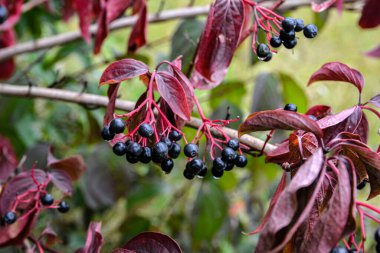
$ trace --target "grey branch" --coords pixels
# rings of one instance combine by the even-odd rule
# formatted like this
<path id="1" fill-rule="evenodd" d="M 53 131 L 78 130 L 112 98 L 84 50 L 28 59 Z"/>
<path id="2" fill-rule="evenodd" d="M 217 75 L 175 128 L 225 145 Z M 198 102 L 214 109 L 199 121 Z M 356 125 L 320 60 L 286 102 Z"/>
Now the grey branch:
<path id="1" fill-rule="evenodd" d="M 0 95 L 30 98 L 36 98 L 47 99 L 72 103 L 95 106 L 106 107 L 108 103 L 108 97 L 104 96 L 70 91 L 57 89 L 28 86 L 20 86 L 0 83 Z M 253 149 L 259 150 L 263 147 L 264 141 L 249 135 L 245 135 L 240 138 L 241 142 Z M 134 109 L 135 103 L 130 101 L 119 100 L 116 101 L 116 109 L 126 111 L 130 111 Z M 186 125 L 186 126 L 197 129 L 201 126 L 202 122 L 200 119 L 192 117 L 190 121 Z M 230 138 L 237 138 L 237 131 L 233 129 L 225 127 L 223 130 Z M 277 147 L 268 143 L 264 151 L 266 153 L 274 150 Z M 212 128 L 211 130 L 213 135 L 217 137 L 221 137 L 220 133 Z"/>

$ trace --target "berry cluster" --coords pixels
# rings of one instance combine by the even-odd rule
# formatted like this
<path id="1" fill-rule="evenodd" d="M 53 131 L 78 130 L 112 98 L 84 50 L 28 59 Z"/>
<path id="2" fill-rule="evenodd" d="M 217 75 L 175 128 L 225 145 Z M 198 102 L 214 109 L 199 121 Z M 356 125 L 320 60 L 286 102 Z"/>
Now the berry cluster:
<path id="1" fill-rule="evenodd" d="M 50 208 L 57 209 L 59 212 L 64 213 L 68 212 L 70 208 L 66 201 L 60 201 L 57 206 L 54 206 L 54 199 L 52 195 L 50 194 L 44 194 L 40 196 L 40 201 L 41 205 L 47 208 Z M 5 214 L 2 218 L 0 224 L 5 224 L 10 225 L 16 222 L 17 218 L 17 215 L 15 211 L 9 211 L 5 213 Z"/>
<path id="2" fill-rule="evenodd" d="M 231 139 L 226 143 L 226 147 L 221 150 L 221 156 L 219 156 L 214 159 L 213 160 L 211 172 L 214 178 L 218 179 L 224 175 L 224 171 L 228 171 L 233 170 L 234 166 L 241 167 L 245 167 L 247 164 L 247 159 L 243 154 L 238 155 L 236 152 L 240 146 L 238 139 Z M 207 167 L 203 160 L 196 158 L 199 153 L 199 149 L 197 145 L 193 143 L 188 143 L 184 148 L 184 153 L 187 157 L 192 158 L 187 164 L 183 174 L 184 174 L 184 177 L 190 180 L 197 176 L 201 178 L 205 177 L 207 173 Z"/>
<path id="3" fill-rule="evenodd" d="M 0 25 L 4 23 L 5 23 L 5 22 L 8 17 L 8 12 L 7 8 L 4 5 L 0 5 Z"/>
<path id="4" fill-rule="evenodd" d="M 126 141 L 116 141 L 113 147 L 113 151 L 117 156 L 121 156 L 125 155 L 128 162 L 134 164 L 140 162 L 147 164 L 152 161 L 161 164 L 162 170 L 166 173 L 170 173 L 174 166 L 173 158 L 174 160 L 181 154 L 181 146 L 176 142 L 182 140 L 182 134 L 175 130 L 170 131 L 167 136 L 162 135 L 158 142 L 152 145 L 152 137 L 154 137 L 154 130 L 152 126 L 147 123 L 143 123 L 137 128 L 138 137 L 135 133 L 134 138 L 140 139 L 137 142 L 130 139 Z M 113 140 L 116 134 L 123 133 L 126 127 L 124 121 L 120 118 L 116 118 L 110 122 L 109 126 L 105 126 L 103 129 L 102 134 L 103 139 L 108 141 Z"/>

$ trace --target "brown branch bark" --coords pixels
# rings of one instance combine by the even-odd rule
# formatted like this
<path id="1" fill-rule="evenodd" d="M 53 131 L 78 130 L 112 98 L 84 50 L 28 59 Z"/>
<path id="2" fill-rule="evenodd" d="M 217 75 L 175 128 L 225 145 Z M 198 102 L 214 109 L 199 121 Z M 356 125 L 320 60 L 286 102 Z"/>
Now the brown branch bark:
<path id="1" fill-rule="evenodd" d="M 108 103 L 108 97 L 93 94 L 81 93 L 71 91 L 48 88 L 35 87 L 31 86 L 20 86 L 0 83 L 0 95 L 28 98 L 34 98 L 47 99 L 92 106 L 106 107 Z M 256 150 L 260 150 L 265 142 L 250 135 L 244 135 L 239 139 L 242 143 Z M 130 111 L 134 109 L 135 102 L 120 100 L 120 99 L 116 101 L 116 109 L 126 111 Z M 197 129 L 201 126 L 202 122 L 200 119 L 192 117 L 190 121 L 186 123 L 186 126 Z M 237 138 L 237 131 L 233 129 L 224 127 L 223 130 L 230 138 Z M 275 149 L 277 147 L 268 143 L 264 151 L 266 153 Z M 213 135 L 221 137 L 220 133 L 212 129 L 211 130 Z"/>

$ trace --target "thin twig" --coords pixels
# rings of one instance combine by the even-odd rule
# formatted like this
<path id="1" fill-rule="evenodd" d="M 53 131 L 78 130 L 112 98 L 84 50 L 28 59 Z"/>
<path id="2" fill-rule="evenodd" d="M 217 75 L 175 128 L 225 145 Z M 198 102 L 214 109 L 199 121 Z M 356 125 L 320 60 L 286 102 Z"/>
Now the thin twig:
<path id="1" fill-rule="evenodd" d="M 0 95 L 5 95 L 19 97 L 48 99 L 86 105 L 104 107 L 108 106 L 108 98 L 109 97 L 85 93 L 80 93 L 71 91 L 48 88 L 34 87 L 12 85 L 0 83 Z M 264 142 L 261 140 L 250 135 L 245 135 L 240 138 L 241 143 L 248 146 L 253 149 L 260 150 L 263 146 Z M 117 99 L 116 104 L 116 109 L 127 111 L 133 111 L 135 104 L 134 102 Z M 192 117 L 191 120 L 186 123 L 187 126 L 192 128 L 197 129 L 202 125 L 202 121 L 200 119 Z M 236 130 L 225 127 L 221 127 L 224 133 L 231 138 L 237 138 L 238 134 Z M 274 150 L 277 147 L 268 143 L 264 151 L 266 153 Z M 213 135 L 217 137 L 222 137 L 220 132 L 214 129 L 210 129 Z"/>
<path id="2" fill-rule="evenodd" d="M 22 8 L 22 12 L 24 13 L 43 3 L 47 2 L 47 0 L 32 0 L 28 2 L 24 4 L 23 4 Z"/>

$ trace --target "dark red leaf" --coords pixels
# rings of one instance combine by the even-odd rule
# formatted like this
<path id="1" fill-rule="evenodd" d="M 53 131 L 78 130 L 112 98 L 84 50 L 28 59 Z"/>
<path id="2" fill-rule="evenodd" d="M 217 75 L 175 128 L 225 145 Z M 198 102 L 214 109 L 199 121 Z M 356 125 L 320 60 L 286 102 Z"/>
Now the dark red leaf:
<path id="1" fill-rule="evenodd" d="M 380 58 L 380 45 L 377 46 L 377 47 L 365 53 L 365 55 L 370 56 L 368 57 Z"/>
<path id="2" fill-rule="evenodd" d="M 15 24 L 19 21 L 22 12 L 22 8 L 23 0 L 4 0 L 3 3 L 7 9 L 8 11 L 8 16 L 6 20 L 3 24 L 0 25 L 0 33 L 8 30 L 12 29 Z"/>
<path id="3" fill-rule="evenodd" d="M 132 131 L 142 123 L 140 122 L 143 122 L 146 116 L 147 111 L 145 110 L 140 110 L 139 112 L 135 114 L 129 119 L 128 130 L 131 131 Z M 139 98 L 136 102 L 134 109 L 136 109 L 146 100 L 147 96 L 147 92 L 144 92 Z"/>
<path id="4" fill-rule="evenodd" d="M 92 19 L 92 1 L 84 0 L 72 0 L 74 1 L 74 5 L 78 13 L 80 25 L 80 29 L 82 34 L 83 39 L 88 43 L 90 43 L 91 36 L 90 31 L 90 27 Z"/>
<path id="5" fill-rule="evenodd" d="M 325 64 L 317 71 L 312 75 L 308 82 L 308 86 L 315 82 L 320 81 L 338 81 L 347 82 L 353 84 L 359 90 L 360 94 L 364 85 L 364 79 L 362 75 L 359 71 L 355 70 L 344 64 L 339 62 L 331 62 Z"/>
<path id="6" fill-rule="evenodd" d="M 0 75 L 0 80 L 3 79 L 7 79 L 11 77 L 15 69 L 15 65 L 14 58 L 11 58 L 0 62 L 0 70 L 1 68 Z M 16 39 L 15 35 L 14 30 L 7 30 L 3 32 L 0 32 L 0 49 L 14 45 L 16 43 Z"/>
<path id="7" fill-rule="evenodd" d="M 146 33 L 148 20 L 147 19 L 147 6 L 148 5 L 144 4 L 139 13 L 139 15 L 137 21 L 132 30 L 130 36 L 128 43 L 128 53 L 132 53 L 136 52 L 139 48 L 146 44 Z"/>
<path id="8" fill-rule="evenodd" d="M 133 3 L 133 1 L 129 0 L 108 0 L 107 3 L 107 22 L 109 23 L 111 22 L 123 14 L 128 7 L 130 7 Z"/>
<path id="9" fill-rule="evenodd" d="M 326 116 L 331 115 L 331 108 L 330 106 L 322 105 L 318 105 L 311 107 L 306 113 L 306 115 L 311 115 L 315 116 L 318 120 L 325 117 Z"/>
<path id="10" fill-rule="evenodd" d="M 52 169 L 54 170 L 50 170 L 49 174 L 51 178 L 53 184 L 66 195 L 71 196 L 73 191 L 72 179 L 71 177 L 66 171 L 62 170 L 56 170 Z"/>
<path id="11" fill-rule="evenodd" d="M 75 11 L 74 0 L 65 0 L 63 6 L 63 11 L 62 9 L 63 15 L 62 13 L 63 19 L 66 23 L 73 15 Z"/>
<path id="12" fill-rule="evenodd" d="M 338 167 L 339 169 L 338 183 L 328 204 L 327 208 L 323 211 L 310 234 L 303 243 L 299 252 L 311 253 L 318 252 L 330 252 L 330 250 L 338 244 L 338 242 L 348 234 L 355 231 L 355 226 L 350 225 L 350 220 L 354 211 L 355 191 L 355 187 L 353 184 L 353 180 L 350 180 L 350 174 L 343 162 L 340 162 Z"/>
<path id="13" fill-rule="evenodd" d="M 109 32 L 108 30 L 107 11 L 107 5 L 106 0 L 101 0 L 99 1 L 100 5 L 100 12 L 98 16 L 97 25 L 97 32 L 95 37 L 94 54 L 98 54 L 100 51 L 104 40 L 107 36 Z"/>
<path id="14" fill-rule="evenodd" d="M 220 84 L 225 76 L 235 51 L 239 44 L 239 40 L 245 17 L 245 4 L 240 0 L 216 0 L 214 4 L 211 6 L 204 32 L 201 36 L 199 43 L 199 48 L 195 59 L 194 70 L 192 77 L 192 81 L 198 89 L 210 89 Z"/>
<path id="15" fill-rule="evenodd" d="M 66 158 L 59 160 L 54 157 L 50 149 L 49 148 L 47 163 L 47 167 L 57 170 L 60 170 L 65 172 L 69 175 L 73 181 L 78 180 L 83 173 L 86 169 L 86 166 L 83 159 L 81 155 L 76 155 Z"/>
<path id="16" fill-rule="evenodd" d="M 305 221 L 313 207 L 315 199 L 319 191 L 323 181 L 323 174 L 325 171 L 325 159 L 321 149 L 318 149 L 297 171 L 287 188 L 283 191 L 274 207 L 270 217 L 263 230 L 262 230 L 255 253 L 266 252 L 279 252 L 291 239 L 301 224 Z"/>
<path id="17" fill-rule="evenodd" d="M 326 10 L 333 5 L 338 2 L 342 2 L 342 0 L 313 0 L 311 1 L 312 9 L 315 12 L 321 12 Z"/>
<path id="18" fill-rule="evenodd" d="M 161 96 L 168 104 L 175 114 L 185 120 L 190 120 L 191 111 L 190 110 L 187 102 L 187 98 L 184 90 L 180 82 L 173 76 L 165 72 L 159 72 L 155 75 L 155 79 L 157 86 L 158 90 Z"/>
<path id="19" fill-rule="evenodd" d="M 4 137 L 0 136 L 0 183 L 1 183 L 7 179 L 15 170 L 17 166 L 18 162 L 17 158 L 12 145 L 9 141 L 9 140 Z"/>
<path id="20" fill-rule="evenodd" d="M 99 222 L 91 222 L 89 225 L 87 233 L 87 237 L 85 245 L 85 247 L 76 251 L 78 253 L 100 253 L 101 248 L 104 242 L 104 239 L 100 231 L 101 229 L 101 223 Z"/>
<path id="21" fill-rule="evenodd" d="M 43 231 L 42 231 L 41 235 L 38 240 L 41 241 L 45 241 L 44 244 L 48 246 L 51 246 L 58 242 L 59 242 L 59 238 L 57 234 L 50 225 L 47 225 Z"/>
<path id="22" fill-rule="evenodd" d="M 146 74 L 149 70 L 148 66 L 143 62 L 132 59 L 125 59 L 114 62 L 107 67 L 103 73 L 100 79 L 99 85 L 119 83 L 126 80 Z"/>
<path id="23" fill-rule="evenodd" d="M 377 94 L 377 95 L 370 99 L 369 102 L 370 103 L 375 106 L 379 108 L 380 108 L 380 94 Z"/>
<path id="24" fill-rule="evenodd" d="M 275 129 L 290 130 L 301 130 L 314 133 L 314 134 L 319 137 L 323 136 L 322 131 L 316 122 L 308 117 L 308 116 L 289 111 L 281 110 L 271 110 L 256 112 L 250 115 L 239 127 L 238 131 L 240 136 L 250 132 L 259 131 L 271 130 Z"/>
<path id="25" fill-rule="evenodd" d="M 136 251 L 136 253 L 142 253 L 146 252 L 153 253 L 182 253 L 182 251 L 178 244 L 174 240 L 168 236 L 161 233 L 153 232 L 144 232 L 129 240 L 123 248 L 133 251 Z"/>
<path id="26" fill-rule="evenodd" d="M 363 8 L 361 17 L 359 21 L 359 24 L 363 29 L 374 28 L 380 25 L 380 14 L 379 16 L 380 2 L 377 0 L 367 0 Z"/>

